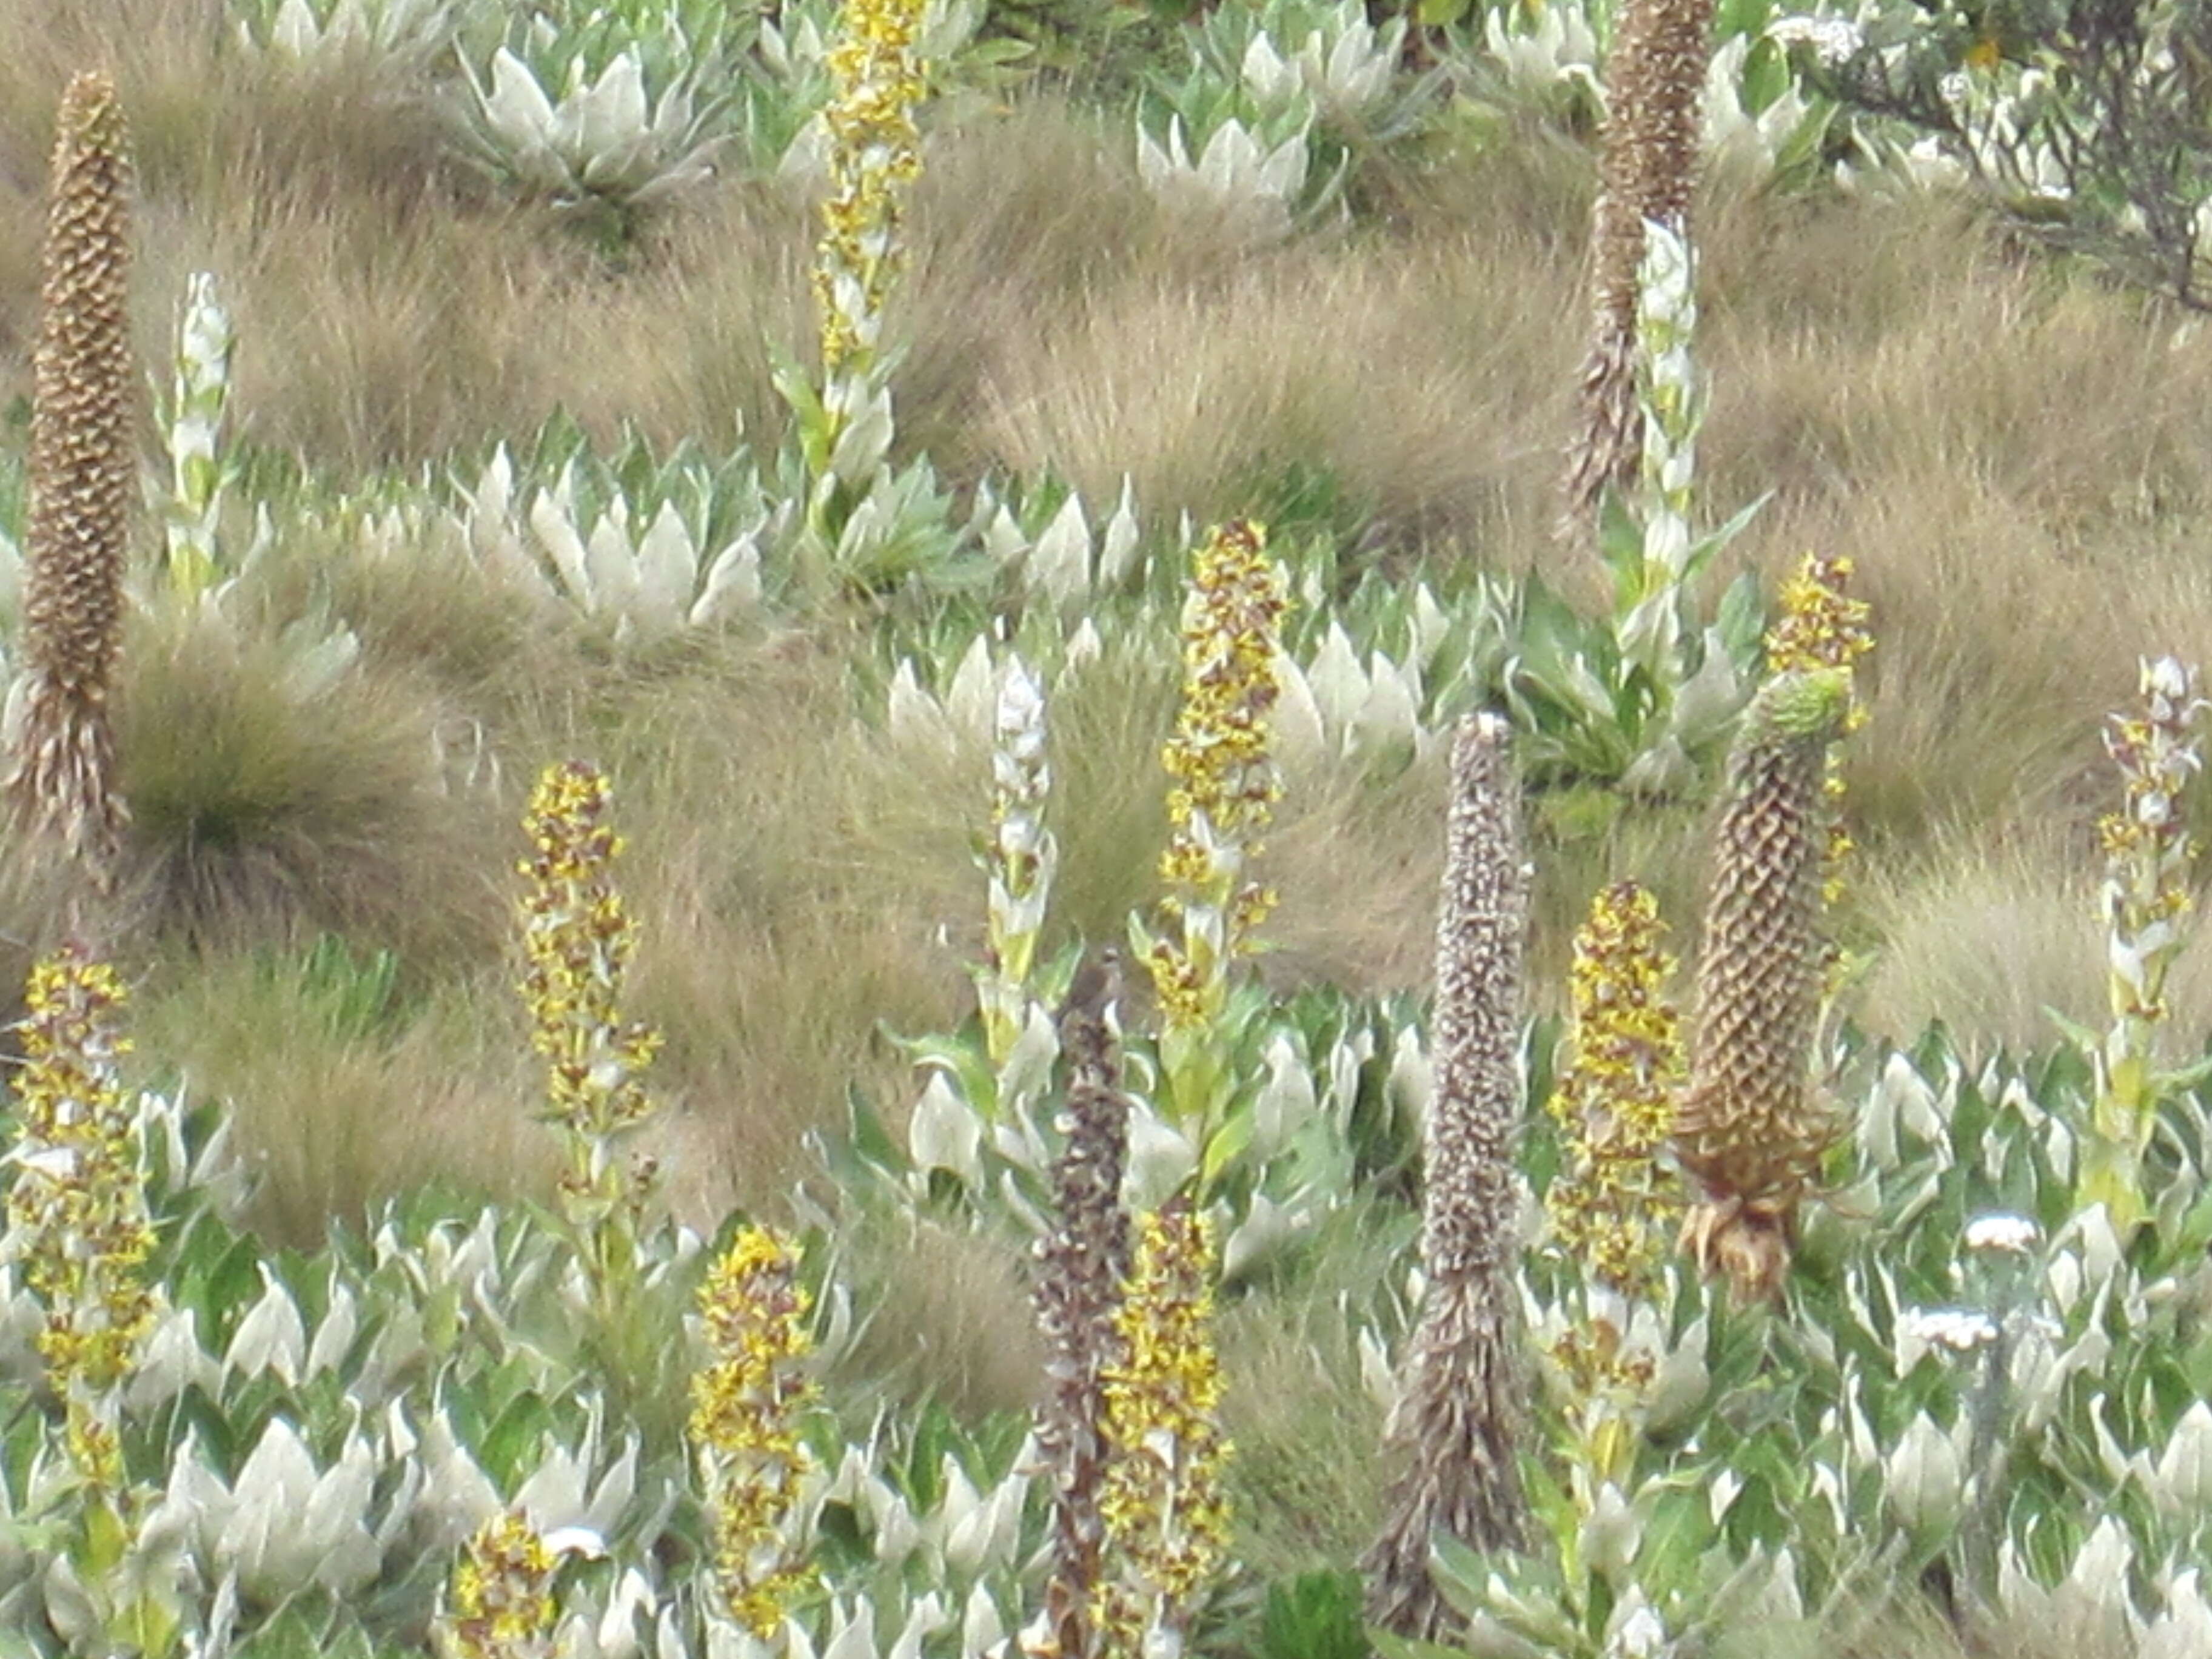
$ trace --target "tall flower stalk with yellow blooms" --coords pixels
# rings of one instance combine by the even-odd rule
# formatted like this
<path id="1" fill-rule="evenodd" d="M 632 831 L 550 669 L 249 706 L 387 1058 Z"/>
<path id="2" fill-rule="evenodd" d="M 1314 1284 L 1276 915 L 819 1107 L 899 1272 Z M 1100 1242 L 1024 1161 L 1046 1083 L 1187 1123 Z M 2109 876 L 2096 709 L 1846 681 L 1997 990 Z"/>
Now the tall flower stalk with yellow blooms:
<path id="1" fill-rule="evenodd" d="M 1273 665 L 1288 602 L 1285 573 L 1267 554 L 1264 527 L 1240 520 L 1218 527 L 1194 553 L 1182 623 L 1183 676 L 1181 708 L 1163 761 L 1174 782 L 1167 797 L 1170 834 L 1159 870 L 1169 889 L 1163 908 L 1169 927 L 1163 938 L 1139 937 L 1139 948 L 1156 990 L 1160 1011 L 1162 1066 L 1176 1117 L 1192 1131 L 1202 1133 L 1225 1103 L 1230 1081 L 1221 1028 L 1234 958 L 1253 950 L 1255 933 L 1276 904 L 1276 894 L 1250 873 L 1281 791 L 1280 772 L 1271 750 L 1271 716 L 1279 692 Z"/>
<path id="2" fill-rule="evenodd" d="M 559 1608 L 552 1587 L 559 1559 L 520 1511 L 510 1510 L 489 1518 L 466 1542 L 451 1582 L 447 1611 L 436 1631 L 444 1659 L 549 1659 Z"/>
<path id="3" fill-rule="evenodd" d="M 1848 556 L 1808 553 L 1780 592 L 1782 614 L 1765 639 L 1766 665 L 1769 675 L 1829 669 L 1853 672 L 1858 661 L 1874 649 L 1874 640 L 1867 624 L 1869 605 L 1847 593 L 1856 564 Z M 1845 789 L 1838 751 L 1830 748 L 1823 786 L 1830 815 L 1822 893 L 1823 905 L 1832 910 L 1844 892 L 1844 871 L 1855 846 L 1841 812 Z M 1849 706 L 1839 735 L 1847 736 L 1863 728 L 1868 715 L 1853 674 Z"/>
<path id="4" fill-rule="evenodd" d="M 2188 872 L 2198 848 L 2185 828 L 2185 794 L 2203 765 L 2199 726 L 2204 708 L 2195 668 L 2169 656 L 2141 665 L 2141 708 L 2110 720 L 2105 744 L 2124 781 L 2124 803 L 2099 825 L 2107 866 L 2099 899 L 2106 925 L 2111 1026 L 2095 1053 L 2096 1089 L 2078 1192 L 2082 1206 L 2101 1202 L 2124 1237 L 2147 1217 L 2142 1169 L 2162 1100 L 2180 1079 L 2158 1068 L 2157 1035 L 2168 1013 L 2164 988 L 2171 967 L 2187 941 L 2186 918 L 2192 907 Z"/>
<path id="5" fill-rule="evenodd" d="M 58 116 L 33 383 L 23 629 L 27 672 L 11 703 L 5 795 L 20 848 L 58 854 L 73 869 L 68 884 L 73 904 L 112 888 L 127 812 L 118 788 L 110 698 L 122 639 L 123 581 L 138 479 L 131 428 L 137 380 L 129 335 L 129 167 L 125 121 L 114 84 L 106 74 L 82 73 L 69 84 Z"/>
<path id="6" fill-rule="evenodd" d="M 1102 1431 L 1108 1456 L 1101 1502 L 1109 1548 L 1094 1615 L 1102 1654 L 1121 1659 L 1179 1650 L 1203 1590 L 1225 1564 L 1231 1533 L 1223 1478 L 1230 1448 L 1218 1425 L 1223 1382 L 1212 1337 L 1212 1289 L 1218 1258 L 1211 1221 L 1179 1202 L 1141 1218 L 1132 1266 L 1115 1322 L 1120 1352 L 1103 1370 L 1104 1410 Z"/>
<path id="7" fill-rule="evenodd" d="M 25 1060 L 15 1085 L 18 1127 L 4 1249 L 46 1310 L 37 1346 L 66 1412 L 68 1450 L 82 1480 L 100 1502 L 118 1491 L 124 1479 L 118 1430 L 122 1391 L 158 1306 L 143 1270 L 155 1243 L 144 1191 L 137 1120 L 120 1088 L 117 1063 L 130 1045 L 118 1028 L 125 992 L 112 969 L 68 945 L 32 970 L 21 1036 Z"/>
<path id="8" fill-rule="evenodd" d="M 894 427 L 882 353 L 884 313 L 907 253 L 901 235 L 906 198 L 921 165 L 916 111 L 928 91 L 920 47 L 927 0 L 842 0 L 836 40 L 827 57 L 835 89 L 823 115 L 830 133 L 829 185 L 811 274 L 823 375 L 818 392 L 793 368 L 779 376 L 779 387 L 794 411 L 799 447 L 809 483 L 807 526 L 819 558 L 838 549 L 856 504 L 866 497 L 889 452 Z"/>
<path id="9" fill-rule="evenodd" d="M 1665 993 L 1676 963 L 1663 948 L 1665 930 L 1651 893 L 1627 880 L 1599 891 L 1573 944 L 1567 1062 L 1547 1105 L 1560 1132 L 1563 1164 L 1546 1197 L 1553 1243 L 1578 1265 L 1588 1295 L 1552 1349 L 1577 1404 L 1571 1457 L 1577 1506 L 1587 1516 L 1605 1486 L 1622 1486 L 1630 1474 L 1641 1407 L 1657 1357 L 1631 1341 L 1639 1310 L 1656 1313 L 1668 1226 L 1680 1203 L 1661 1158 L 1674 1125 L 1675 1099 L 1687 1070 L 1680 1014 Z"/>
<path id="10" fill-rule="evenodd" d="M 794 1242 L 763 1227 L 747 1225 L 712 1267 L 699 1293 L 699 1308 L 714 1362 L 693 1378 L 690 1433 L 713 1524 L 717 1585 L 729 1617 L 762 1639 L 771 1637 L 813 1577 L 791 1531 L 791 1517 L 811 1459 L 799 1436 L 799 1423 L 817 1392 L 805 1367 L 812 1344 L 808 1322 L 812 1299 L 799 1281 L 799 1253 Z"/>
<path id="11" fill-rule="evenodd" d="M 527 883 L 520 907 L 526 969 L 520 988 L 532 1022 L 532 1047 L 549 1062 L 548 1097 L 541 1115 L 562 1133 L 568 1157 L 560 1188 L 562 1204 L 599 1294 L 615 1297 L 635 1264 L 637 1238 L 657 1176 L 652 1159 L 626 1158 L 627 1147 L 653 1110 L 641 1076 L 660 1044 L 658 1032 L 622 1017 L 623 981 L 635 947 L 635 927 L 611 874 L 623 844 L 609 821 L 610 786 L 603 772 L 573 760 L 547 768 L 533 790 L 524 821 L 533 854 L 517 866 Z"/>

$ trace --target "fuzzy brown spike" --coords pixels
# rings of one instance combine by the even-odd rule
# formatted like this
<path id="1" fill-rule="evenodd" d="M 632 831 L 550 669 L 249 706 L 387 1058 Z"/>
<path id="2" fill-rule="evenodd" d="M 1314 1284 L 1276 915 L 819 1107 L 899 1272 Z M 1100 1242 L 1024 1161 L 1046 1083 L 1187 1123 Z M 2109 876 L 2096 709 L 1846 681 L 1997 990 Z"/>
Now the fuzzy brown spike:
<path id="1" fill-rule="evenodd" d="M 1119 1201 L 1127 1137 L 1127 1109 L 1119 1091 L 1120 1061 L 1109 1014 L 1122 992 L 1119 951 L 1110 945 L 1086 957 L 1060 1017 L 1060 1038 L 1069 1070 L 1062 1152 L 1052 1169 L 1054 1229 L 1039 1247 L 1041 1267 L 1032 1297 L 1048 1348 L 1051 1390 L 1040 1413 L 1037 1441 L 1054 1479 L 1051 1571 L 1045 1592 L 1043 1639 L 1029 1651 L 1060 1659 L 1091 1659 L 1102 1650 L 1092 1608 L 1101 1582 L 1106 1530 L 1100 1508 L 1106 1453 L 1100 1430 L 1105 1411 L 1103 1368 L 1114 1350 L 1113 1318 L 1130 1264 L 1127 1224 Z"/>
<path id="2" fill-rule="evenodd" d="M 4 786 L 17 836 L 34 849 L 58 850 L 78 866 L 93 891 L 110 890 L 126 812 L 116 788 L 109 699 L 121 635 L 123 578 L 136 477 L 130 434 L 133 380 L 127 313 L 129 171 L 123 115 L 110 77 L 88 72 L 72 80 L 59 108 L 44 264 L 41 331 L 35 355 L 24 634 L 27 662 L 9 736 L 10 769 Z"/>
<path id="3" fill-rule="evenodd" d="M 1698 1024 L 1689 1088 L 1675 1123 L 1678 1160 L 1705 1191 L 1684 1224 L 1684 1244 L 1707 1274 L 1724 1277 L 1740 1301 L 1769 1299 L 1778 1292 L 1794 1248 L 1796 1211 L 1839 1131 L 1836 1118 L 1811 1095 L 1810 1066 L 1826 959 L 1820 929 L 1831 811 L 1825 787 L 1826 750 L 1843 728 L 1850 705 L 1847 671 L 1826 670 L 1777 676 L 1754 698 L 1730 763 L 1729 797 L 1717 823 L 1712 885 L 1699 963 Z"/>
<path id="4" fill-rule="evenodd" d="M 1686 234 L 1699 140 L 1699 102 L 1709 58 L 1712 0 L 1630 0 L 1622 9 L 1606 70 L 1607 103 L 1590 255 L 1595 329 L 1581 374 L 1578 424 L 1570 448 L 1565 488 L 1568 524 L 1587 524 L 1607 484 L 1624 489 L 1637 477 L 1644 442 L 1635 374 L 1637 309 L 1646 220 L 1657 220 Z"/>
<path id="5" fill-rule="evenodd" d="M 1405 1466 L 1390 1495 L 1384 1529 L 1364 1559 L 1370 1618 L 1399 1634 L 1434 1640 L 1452 1618 L 1429 1572 L 1431 1537 L 1444 1533 L 1480 1550 L 1522 1547 L 1528 1527 L 1515 1454 L 1524 1383 L 1517 1349 L 1516 1190 L 1510 1144 L 1523 1097 L 1519 1060 L 1529 883 L 1506 720 L 1488 713 L 1462 720 L 1454 738 L 1446 866 L 1437 934 L 1435 1088 L 1426 1125 L 1424 1235 L 1425 1297 L 1389 1440 Z"/>

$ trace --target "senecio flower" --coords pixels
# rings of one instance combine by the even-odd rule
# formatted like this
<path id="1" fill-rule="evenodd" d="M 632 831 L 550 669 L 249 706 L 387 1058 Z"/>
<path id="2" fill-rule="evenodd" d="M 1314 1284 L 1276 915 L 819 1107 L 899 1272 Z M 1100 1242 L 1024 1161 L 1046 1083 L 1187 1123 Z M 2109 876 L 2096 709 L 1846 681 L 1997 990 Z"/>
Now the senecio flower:
<path id="1" fill-rule="evenodd" d="M 1211 1330 L 1216 1255 L 1212 1225 L 1206 1218 L 1179 1207 L 1144 1216 L 1115 1326 L 1121 1352 L 1104 1369 L 1104 1431 L 1109 1459 L 1101 1504 L 1112 1556 L 1097 1617 L 1109 1654 L 1138 1659 L 1150 1630 L 1182 1631 L 1193 1610 L 1193 1599 L 1224 1565 L 1229 1541 L 1229 1516 L 1221 1479 L 1230 1449 L 1217 1420 L 1223 1387 Z"/>
<path id="2" fill-rule="evenodd" d="M 1686 1060 L 1680 1013 L 1664 993 L 1676 963 L 1662 947 L 1665 929 L 1650 891 L 1629 880 L 1601 890 L 1573 943 L 1570 1060 L 1551 1097 L 1548 1109 L 1562 1127 L 1571 1164 L 1552 1185 L 1546 1204 L 1560 1246 L 1601 1282 L 1628 1296 L 1648 1288 L 1663 1250 L 1662 1217 L 1675 1205 L 1657 1159 L 1674 1127 L 1675 1095 L 1686 1075 Z"/>
<path id="3" fill-rule="evenodd" d="M 447 1650 L 457 1659 L 534 1659 L 550 1651 L 550 1638 L 559 1609 L 550 1587 L 558 1565 L 556 1555 L 520 1511 L 509 1511 L 488 1519 L 469 1540 L 453 1576 L 450 1610 L 446 1628 Z"/>
<path id="4" fill-rule="evenodd" d="M 584 762 L 568 762 L 548 768 L 533 791 L 524 822 L 535 852 L 518 866 L 529 883 L 521 906 L 526 969 L 520 988 L 533 1021 L 532 1047 L 550 1062 L 547 1117 L 567 1129 L 573 1158 L 562 1189 L 573 1204 L 609 1211 L 635 1197 L 628 1174 L 611 1168 L 613 1143 L 643 1122 L 653 1109 L 641 1077 L 661 1042 L 658 1032 L 623 1020 L 618 1006 L 623 979 L 635 947 L 635 927 L 610 876 L 623 843 L 606 820 L 611 792 L 605 774 Z"/>
<path id="5" fill-rule="evenodd" d="M 850 368 L 864 373 L 873 364 L 883 309 L 903 254 L 898 234 L 905 191 L 920 170 L 919 134 L 913 114 L 927 91 L 917 48 L 926 6 L 923 0 L 843 0 L 837 41 L 827 56 L 836 90 L 824 113 L 832 140 L 830 192 L 823 207 L 824 233 L 818 245 L 812 281 L 819 312 L 824 371 L 833 377 Z"/>
<path id="6" fill-rule="evenodd" d="M 807 1322 L 812 1298 L 797 1281 L 799 1254 L 795 1243 L 768 1229 L 748 1225 L 713 1266 L 700 1291 L 699 1304 L 714 1362 L 694 1378 L 689 1432 L 700 1462 L 714 1524 L 718 1580 L 730 1615 L 763 1640 L 777 1630 L 793 1598 L 812 1576 L 794 1553 L 784 1524 L 811 1459 L 797 1434 L 798 1418 L 811 1403 L 817 1390 L 803 1367 L 812 1344 Z"/>
<path id="7" fill-rule="evenodd" d="M 1155 944 L 1148 962 L 1168 1028 L 1187 1030 L 1211 1025 L 1224 999 L 1226 959 L 1243 948 L 1277 902 L 1274 892 L 1245 876 L 1281 792 L 1280 771 L 1269 749 L 1270 716 L 1279 692 L 1273 666 L 1288 598 L 1284 572 L 1266 553 L 1265 530 L 1256 523 L 1239 520 L 1218 528 L 1195 554 L 1182 619 L 1183 680 L 1181 711 L 1162 758 L 1175 782 L 1167 797 L 1171 836 L 1159 869 L 1171 890 L 1167 909 L 1182 921 L 1182 941 Z"/>
<path id="8" fill-rule="evenodd" d="M 81 1474 L 94 1486 L 112 1488 L 123 1474 L 114 1420 L 118 1394 L 155 1312 L 155 1297 L 142 1272 L 155 1242 L 145 1199 L 135 1115 L 122 1097 L 116 1063 L 130 1045 L 115 1027 L 125 994 L 112 969 L 67 945 L 33 969 L 27 991 L 27 1013 L 19 1028 L 24 1058 L 15 1088 L 19 1127 L 7 1204 L 6 1256 L 23 1264 L 26 1280 L 47 1310 L 38 1347 L 66 1407 L 70 1449 Z"/>
<path id="9" fill-rule="evenodd" d="M 1849 597 L 1846 591 L 1856 568 L 1849 556 L 1808 553 L 1796 573 L 1783 585 L 1780 594 L 1783 614 L 1765 640 L 1769 675 L 1839 669 L 1850 674 L 1858 660 L 1875 648 L 1868 625 L 1869 605 Z M 1842 896 L 1842 868 L 1856 846 L 1840 815 L 1844 787 L 1838 751 L 1830 749 L 1823 788 L 1831 811 L 1822 897 L 1824 905 L 1832 909 Z M 1854 685 L 1839 734 L 1846 736 L 1863 726 L 1868 714 Z"/>

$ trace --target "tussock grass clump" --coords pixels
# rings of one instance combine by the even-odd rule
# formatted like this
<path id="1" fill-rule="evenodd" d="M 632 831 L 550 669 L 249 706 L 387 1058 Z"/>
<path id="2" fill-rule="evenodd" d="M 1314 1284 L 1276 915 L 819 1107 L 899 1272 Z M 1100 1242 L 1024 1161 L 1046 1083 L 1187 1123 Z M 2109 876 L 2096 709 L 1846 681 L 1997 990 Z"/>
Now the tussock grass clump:
<path id="1" fill-rule="evenodd" d="M 431 738 L 439 714 L 435 702 L 401 678 L 353 669 L 321 689 L 304 693 L 292 682 L 298 659 L 284 646 L 208 619 L 149 623 L 131 656 L 118 734 L 121 776 L 138 805 L 123 862 L 122 902 L 149 925 L 207 945 L 330 928 L 400 949 L 412 959 L 484 955 L 498 950 L 507 920 L 487 850 L 500 844 L 484 797 L 450 793 Z"/>

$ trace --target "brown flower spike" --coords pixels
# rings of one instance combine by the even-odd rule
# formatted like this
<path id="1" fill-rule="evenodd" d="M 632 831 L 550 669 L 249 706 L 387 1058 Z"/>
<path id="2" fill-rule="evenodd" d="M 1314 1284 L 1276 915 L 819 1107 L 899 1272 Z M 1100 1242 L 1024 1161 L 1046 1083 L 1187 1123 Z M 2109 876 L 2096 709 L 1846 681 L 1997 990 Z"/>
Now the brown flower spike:
<path id="1" fill-rule="evenodd" d="M 1726 1278 L 1740 1302 L 1771 1298 L 1778 1291 L 1794 1247 L 1796 1211 L 1838 1133 L 1838 1121 L 1810 1090 L 1810 1064 L 1826 960 L 1820 925 L 1832 808 L 1826 789 L 1826 751 L 1844 727 L 1850 705 L 1848 670 L 1828 669 L 1779 675 L 1765 684 L 1750 707 L 1730 766 L 1729 799 L 1717 827 L 1713 878 L 1698 975 L 1698 1026 L 1689 1087 L 1675 1125 L 1677 1158 L 1704 1191 L 1685 1222 L 1684 1243 L 1705 1273 Z"/>
<path id="2" fill-rule="evenodd" d="M 41 332 L 35 353 L 24 635 L 27 667 L 11 725 L 6 793 L 17 837 L 80 863 L 94 891 L 111 890 L 126 811 L 116 788 L 109 698 L 120 640 L 123 578 L 136 474 L 130 438 L 133 377 L 127 322 L 128 214 L 125 122 L 111 78 L 88 72 L 73 79 L 59 107 L 44 263 Z"/>
<path id="3" fill-rule="evenodd" d="M 1607 484 L 1626 489 L 1636 477 L 1643 447 L 1642 416 L 1637 402 L 1635 362 L 1638 275 L 1644 252 L 1644 222 L 1659 221 L 1685 235 L 1699 139 L 1699 101 L 1707 70 L 1713 0 L 1626 0 L 1606 67 L 1607 101 L 1591 252 L 1595 329 L 1582 370 L 1577 428 L 1570 449 L 1565 489 L 1568 522 L 1586 523 Z"/>
<path id="4" fill-rule="evenodd" d="M 1510 1143 L 1523 1092 L 1518 1062 L 1529 883 L 1506 720 L 1487 713 L 1462 720 L 1454 738 L 1446 869 L 1437 936 L 1435 1091 L 1427 1121 L 1423 1254 L 1427 1290 L 1389 1439 L 1407 1463 L 1390 1496 L 1383 1533 L 1364 1558 L 1370 1617 L 1394 1632 L 1436 1639 L 1451 1617 L 1428 1572 L 1431 1535 L 1444 1532 L 1481 1551 L 1519 1547 L 1528 1536 L 1527 1512 L 1514 1453 L 1523 1386 L 1516 1348 L 1516 1201 Z"/>
<path id="5" fill-rule="evenodd" d="M 1058 1659 L 1094 1659 L 1103 1650 L 1092 1612 L 1103 1580 L 1107 1527 L 1100 1507 L 1109 1449 L 1103 1437 L 1105 1367 L 1115 1352 L 1114 1319 L 1130 1265 L 1128 1227 L 1119 1200 L 1127 1143 L 1127 1111 L 1119 1090 L 1121 1060 L 1108 1014 L 1121 991 L 1119 952 L 1109 945 L 1089 957 L 1060 1017 L 1060 1043 L 1068 1067 L 1064 1148 L 1052 1167 L 1054 1228 L 1039 1247 L 1040 1268 L 1032 1298 L 1048 1347 L 1050 1393 L 1039 1411 L 1038 1443 L 1054 1479 L 1051 1573 L 1045 1589 L 1042 1640 L 1029 1650 Z"/>

